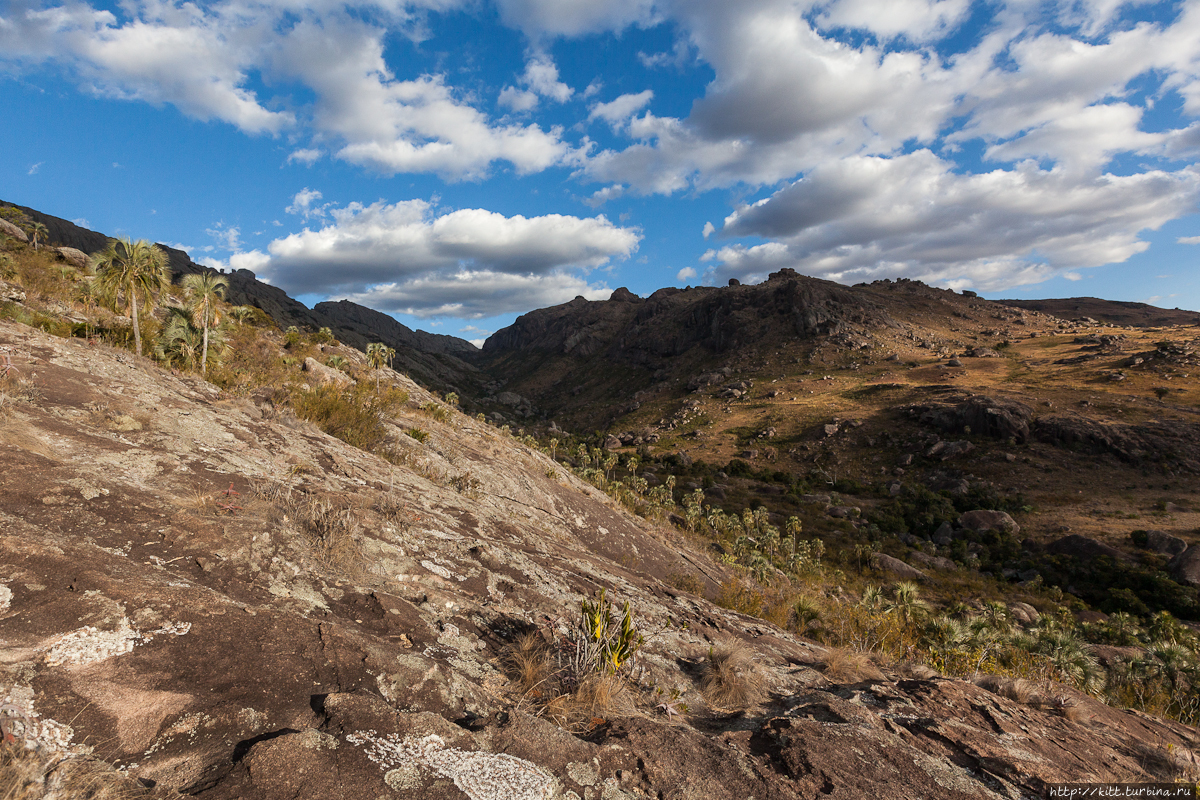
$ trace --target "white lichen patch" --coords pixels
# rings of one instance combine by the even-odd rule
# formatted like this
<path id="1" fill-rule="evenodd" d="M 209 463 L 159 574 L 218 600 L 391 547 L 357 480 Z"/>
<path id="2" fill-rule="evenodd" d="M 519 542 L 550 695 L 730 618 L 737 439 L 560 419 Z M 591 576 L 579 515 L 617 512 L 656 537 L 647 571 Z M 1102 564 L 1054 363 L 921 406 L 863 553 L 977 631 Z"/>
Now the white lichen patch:
<path id="1" fill-rule="evenodd" d="M 97 662 L 132 651 L 142 635 L 129 627 L 127 619 L 123 624 L 113 631 L 104 631 L 91 626 L 86 626 L 63 635 L 51 646 L 46 656 L 46 663 L 51 666 L 56 666 L 66 664 L 79 666 Z"/>
<path id="2" fill-rule="evenodd" d="M 555 794 L 556 780 L 534 764 L 511 755 L 466 751 L 448 747 L 440 736 L 431 734 L 420 739 L 401 737 L 395 734 L 381 737 L 373 731 L 361 731 L 346 736 L 351 743 L 365 747 L 368 758 L 388 771 L 396 779 L 413 780 L 412 767 L 425 766 L 452 780 L 456 786 L 472 800 L 550 800 Z"/>
<path id="3" fill-rule="evenodd" d="M 132 628 L 127 618 L 122 618 L 114 630 L 102 630 L 92 626 L 87 626 L 62 635 L 51 645 L 46 655 L 46 665 L 51 666 L 67 665 L 80 666 L 94 663 L 132 651 L 136 645 L 147 643 L 157 635 L 184 635 L 190 631 L 192 623 L 171 623 L 151 632 L 140 632 Z"/>
<path id="4" fill-rule="evenodd" d="M 0 585 L 0 613 L 7 611 L 10 607 L 13 596 L 12 591 L 6 586 Z"/>
<path id="5" fill-rule="evenodd" d="M 51 758 L 88 755 L 92 750 L 92 746 L 80 744 L 71 745 L 74 733 L 72 727 L 47 718 L 41 718 L 34 708 L 34 690 L 27 686 L 15 686 L 9 689 L 0 687 L 0 706 L 6 706 L 5 716 L 21 718 L 14 727 L 14 734 L 19 736 L 27 749 L 36 750 Z"/>

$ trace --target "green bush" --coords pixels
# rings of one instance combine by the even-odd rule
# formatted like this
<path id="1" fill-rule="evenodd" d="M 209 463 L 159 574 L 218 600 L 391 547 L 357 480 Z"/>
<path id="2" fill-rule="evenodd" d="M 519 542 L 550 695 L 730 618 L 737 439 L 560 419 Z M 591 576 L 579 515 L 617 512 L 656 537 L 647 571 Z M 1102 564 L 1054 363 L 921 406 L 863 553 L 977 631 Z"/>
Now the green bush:
<path id="1" fill-rule="evenodd" d="M 387 445 L 389 435 L 385 420 L 396 413 L 407 401 L 406 393 L 396 390 L 386 390 L 378 394 L 369 385 L 357 384 L 344 390 L 330 385 L 322 385 L 310 391 L 293 393 L 291 405 L 298 417 L 313 422 L 325 432 L 363 450 L 375 451 Z"/>

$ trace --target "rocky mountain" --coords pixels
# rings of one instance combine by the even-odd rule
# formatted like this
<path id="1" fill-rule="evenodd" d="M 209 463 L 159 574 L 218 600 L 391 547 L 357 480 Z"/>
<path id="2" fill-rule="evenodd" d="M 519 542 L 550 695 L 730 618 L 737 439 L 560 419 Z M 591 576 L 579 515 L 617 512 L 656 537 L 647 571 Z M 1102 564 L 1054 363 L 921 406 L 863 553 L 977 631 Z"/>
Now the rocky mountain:
<path id="1" fill-rule="evenodd" d="M 24 784 L 25 796 L 84 797 L 50 785 L 84 769 L 91 785 L 137 795 L 231 798 L 409 797 L 484 800 L 758 797 L 763 798 L 1042 798 L 1055 783 L 1194 780 L 1200 736 L 1188 726 L 1115 709 L 1059 684 L 1033 691 L 1005 680 L 971 682 L 897 664 L 846 663 L 843 656 L 761 620 L 713 605 L 702 596 L 732 575 L 685 536 L 631 515 L 538 451 L 457 411 L 440 421 L 419 410 L 434 398 L 400 374 L 386 380 L 411 398 L 389 427 L 426 429 L 425 442 L 401 434 L 391 463 L 324 434 L 264 399 L 229 397 L 197 377 L 171 374 L 127 352 L 2 321 L 0 347 L 19 378 L 6 384 L 0 427 L 0 704 L 7 743 L 0 778 L 31 759 L 58 766 Z M 531 640 L 558 649 L 578 630 L 581 604 L 603 588 L 646 640 L 622 683 L 586 683 L 607 691 L 539 712 L 538 685 L 520 671 Z M 713 679 L 714 659 L 736 671 Z M 696 593 L 674 588 L 684 574 Z"/>
<path id="2" fill-rule="evenodd" d="M 1178 309 L 1165 309 L 1143 303 L 1107 300 L 1090 297 L 1035 300 L 999 300 L 1000 304 L 1041 312 L 1065 319 L 1088 319 L 1127 327 L 1200 326 L 1200 312 Z"/>

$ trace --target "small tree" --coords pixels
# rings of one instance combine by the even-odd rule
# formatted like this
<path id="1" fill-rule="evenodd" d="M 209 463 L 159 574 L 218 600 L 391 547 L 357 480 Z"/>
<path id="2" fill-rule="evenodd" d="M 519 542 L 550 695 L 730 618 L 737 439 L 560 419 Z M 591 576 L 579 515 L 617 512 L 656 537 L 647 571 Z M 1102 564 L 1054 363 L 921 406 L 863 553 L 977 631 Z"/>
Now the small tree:
<path id="1" fill-rule="evenodd" d="M 166 290 L 169 285 L 166 254 L 161 248 L 144 240 L 133 241 L 127 238 L 111 240 L 105 250 L 93 256 L 93 265 L 97 272 L 97 281 L 101 292 L 110 298 L 118 308 L 123 304 L 131 317 L 136 352 L 142 354 L 138 301 L 140 297 L 149 312 L 153 312 L 156 294 Z"/>
<path id="2" fill-rule="evenodd" d="M 396 354 L 395 349 L 387 346 L 381 342 L 369 343 L 365 351 L 368 358 L 369 365 L 376 371 L 375 380 L 375 385 L 376 391 L 378 391 L 379 379 L 379 371 L 385 366 L 389 365 Z"/>
<path id="3" fill-rule="evenodd" d="M 38 248 L 39 238 L 46 239 L 48 235 L 48 230 L 44 224 L 35 221 L 30 224 L 30 244 L 36 252 Z"/>
<path id="4" fill-rule="evenodd" d="M 219 323 L 221 319 L 221 311 L 218 301 L 222 299 L 230 283 L 226 277 L 211 271 L 200 272 L 183 277 L 182 285 L 189 300 L 189 308 L 193 323 L 203 331 L 203 342 L 200 362 L 202 374 L 206 374 L 210 327 Z"/>

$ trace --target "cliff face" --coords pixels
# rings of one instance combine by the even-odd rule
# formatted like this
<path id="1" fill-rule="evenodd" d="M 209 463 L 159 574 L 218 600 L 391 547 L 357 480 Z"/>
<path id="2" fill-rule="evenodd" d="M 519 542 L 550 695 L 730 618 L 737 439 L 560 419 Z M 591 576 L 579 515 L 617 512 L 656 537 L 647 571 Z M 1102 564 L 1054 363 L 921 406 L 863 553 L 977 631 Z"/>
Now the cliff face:
<path id="1" fill-rule="evenodd" d="M 390 422 L 397 432 L 419 422 L 431 434 L 424 445 L 402 435 L 399 467 L 341 443 L 260 402 L 230 398 L 195 377 L 175 377 L 128 353 L 0 321 L 0 344 L 29 383 L 5 403 L 0 435 L 0 697 L 28 721 L 13 723 L 22 743 L 48 759 L 91 752 L 158 790 L 214 798 L 418 797 L 483 799 L 680 797 L 993 798 L 1043 795 L 1049 782 L 1169 780 L 1190 775 L 1199 738 L 1191 728 L 1113 709 L 1059 686 L 1044 704 L 1023 704 L 964 681 L 882 670 L 839 679 L 824 648 L 666 585 L 664 576 L 686 574 L 709 592 L 730 574 L 680 538 L 625 513 L 592 488 L 561 472 L 545 456 L 460 413 L 436 422 L 414 409 L 430 397 L 398 374 L 390 379 L 410 392 L 410 407 Z M 585 599 L 601 588 L 631 607 L 634 623 L 647 636 L 621 701 L 594 707 L 566 731 L 533 710 L 513 671 L 512 646 L 524 631 L 564 637 Z M 763 690 L 735 714 L 707 704 L 699 683 L 708 652 L 734 642 L 745 648 Z M 677 697 L 679 716 L 662 711 L 663 697 Z"/>

